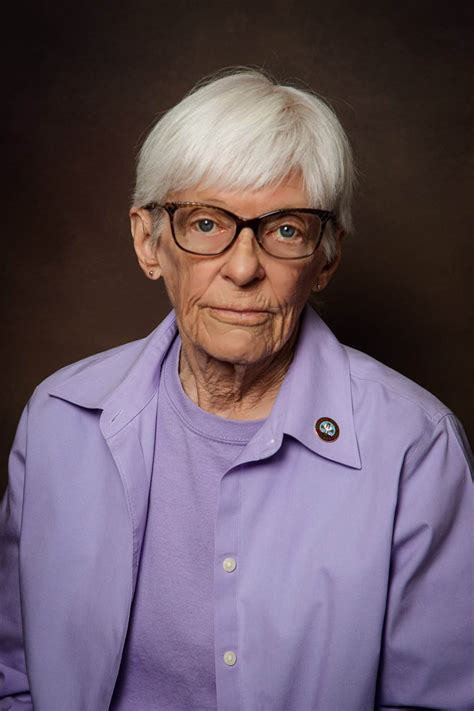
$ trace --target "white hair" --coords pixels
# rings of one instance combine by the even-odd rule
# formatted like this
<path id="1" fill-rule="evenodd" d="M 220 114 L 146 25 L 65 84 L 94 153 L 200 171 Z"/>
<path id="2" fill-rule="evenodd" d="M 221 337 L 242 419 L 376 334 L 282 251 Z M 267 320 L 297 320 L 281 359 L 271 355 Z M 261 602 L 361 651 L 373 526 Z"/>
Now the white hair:
<path id="1" fill-rule="evenodd" d="M 147 137 L 139 153 L 133 204 L 138 207 L 154 202 L 163 203 L 169 193 L 196 187 L 218 187 L 225 190 L 255 190 L 278 183 L 296 172 L 301 174 L 310 207 L 335 210 L 337 223 L 347 234 L 352 228 L 350 206 L 354 180 L 354 169 L 349 141 L 332 108 L 320 96 L 291 86 L 278 84 L 263 72 L 251 69 L 240 69 L 202 81 L 181 101 L 158 120 Z M 323 246 L 327 258 L 331 259 L 334 253 L 334 236 L 329 222 L 324 233 Z"/>

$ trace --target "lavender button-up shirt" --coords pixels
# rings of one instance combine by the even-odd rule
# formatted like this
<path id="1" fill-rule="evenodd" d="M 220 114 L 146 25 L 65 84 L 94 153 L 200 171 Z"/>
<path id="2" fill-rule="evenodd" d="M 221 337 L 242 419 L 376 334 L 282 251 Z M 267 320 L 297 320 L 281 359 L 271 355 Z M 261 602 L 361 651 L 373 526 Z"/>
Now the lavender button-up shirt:
<path id="1" fill-rule="evenodd" d="M 473 708 L 472 488 L 469 450 L 459 423 L 445 406 L 414 383 L 365 355 L 341 345 L 317 315 L 305 309 L 295 358 L 269 417 L 235 463 L 221 478 L 215 529 L 214 588 L 216 691 L 219 711 L 362 711 L 395 706 L 466 710 Z M 10 461 L 10 481 L 1 511 L 0 630 L 0 710 L 71 711 L 107 711 L 113 693 L 128 625 L 146 519 L 152 467 L 161 362 L 177 329 L 173 313 L 148 338 L 99 354 L 59 371 L 37 387 L 21 418 Z M 231 572 L 223 563 L 230 558 L 237 564 Z"/>

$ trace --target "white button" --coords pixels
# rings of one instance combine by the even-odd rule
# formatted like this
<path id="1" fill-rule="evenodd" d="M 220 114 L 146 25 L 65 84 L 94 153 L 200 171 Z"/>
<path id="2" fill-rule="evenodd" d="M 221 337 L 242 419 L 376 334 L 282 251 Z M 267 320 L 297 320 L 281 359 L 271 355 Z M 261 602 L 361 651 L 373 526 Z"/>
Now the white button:
<path id="1" fill-rule="evenodd" d="M 226 653 L 225 651 L 223 658 L 226 665 L 231 666 L 235 665 L 236 661 L 236 654 L 232 651 L 227 651 Z"/>
<path id="2" fill-rule="evenodd" d="M 226 558 L 223 562 L 223 567 L 225 571 L 229 573 L 234 571 L 236 567 L 236 562 L 234 558 L 228 557 L 230 558 Z"/>

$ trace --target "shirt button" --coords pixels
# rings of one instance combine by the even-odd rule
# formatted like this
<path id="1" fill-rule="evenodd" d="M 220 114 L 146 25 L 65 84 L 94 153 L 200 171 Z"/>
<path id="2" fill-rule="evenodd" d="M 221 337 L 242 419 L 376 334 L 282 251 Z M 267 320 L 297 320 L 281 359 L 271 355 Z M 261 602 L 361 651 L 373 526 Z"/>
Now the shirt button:
<path id="1" fill-rule="evenodd" d="M 226 558 L 223 562 L 223 567 L 225 571 L 229 573 L 234 571 L 236 567 L 236 562 L 234 558 L 228 557 L 230 558 Z"/>
<path id="2" fill-rule="evenodd" d="M 226 665 L 231 666 L 235 665 L 236 661 L 236 654 L 232 651 L 228 651 L 224 653 L 223 658 Z"/>

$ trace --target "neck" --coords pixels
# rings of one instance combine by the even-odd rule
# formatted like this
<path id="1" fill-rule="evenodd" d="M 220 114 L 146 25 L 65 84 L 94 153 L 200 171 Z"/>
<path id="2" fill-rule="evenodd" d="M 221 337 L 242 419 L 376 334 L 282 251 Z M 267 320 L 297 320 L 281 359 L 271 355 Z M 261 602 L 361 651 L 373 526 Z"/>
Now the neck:
<path id="1" fill-rule="evenodd" d="M 269 415 L 280 388 L 293 357 L 298 329 L 295 330 L 291 337 L 278 353 L 256 363 L 244 364 L 234 364 L 217 360 L 192 344 L 183 340 L 180 356 L 179 375 L 185 394 L 202 409 L 213 414 L 230 419 L 250 420 L 263 419 Z"/>

